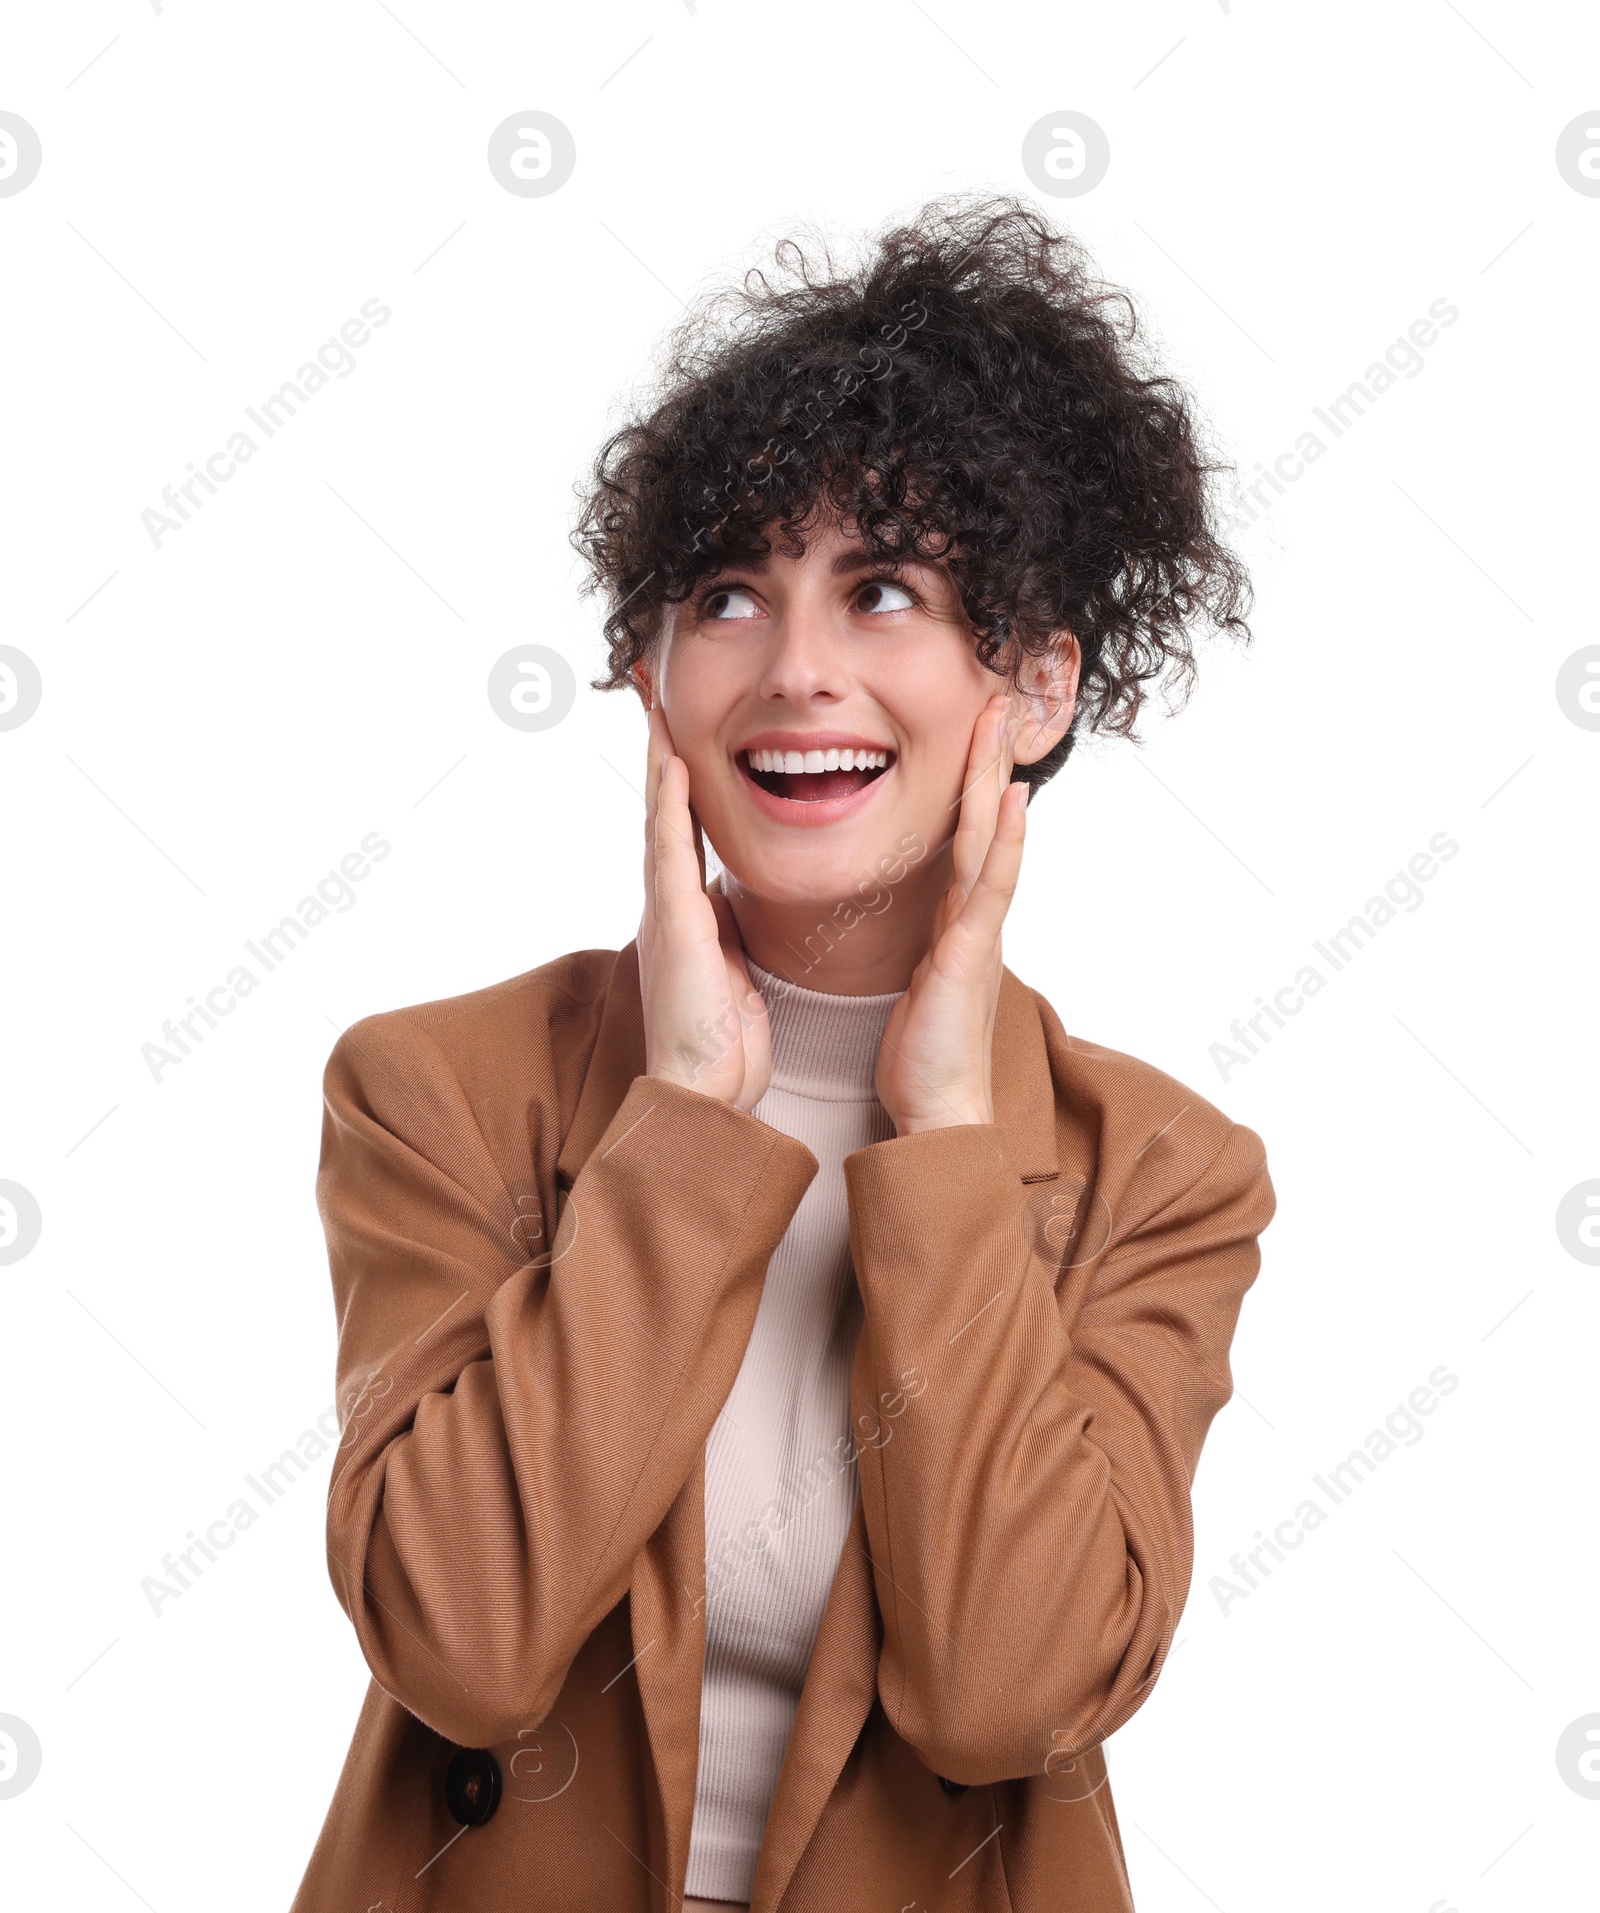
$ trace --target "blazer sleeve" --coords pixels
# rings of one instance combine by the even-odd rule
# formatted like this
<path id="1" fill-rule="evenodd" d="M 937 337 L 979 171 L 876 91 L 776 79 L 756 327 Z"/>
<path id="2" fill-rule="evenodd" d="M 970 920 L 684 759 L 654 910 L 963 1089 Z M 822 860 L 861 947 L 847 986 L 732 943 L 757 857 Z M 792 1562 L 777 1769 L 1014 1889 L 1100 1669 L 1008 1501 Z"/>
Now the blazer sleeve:
<path id="1" fill-rule="evenodd" d="M 1111 1236 L 1087 1283 L 1065 1278 L 1036 1250 L 1019 1175 L 998 1126 L 974 1124 L 896 1138 L 846 1158 L 853 1249 L 865 1312 L 862 1345 L 871 1410 L 857 1418 L 861 1492 L 884 1628 L 878 1695 L 894 1728 L 940 1776 L 973 1785 L 1032 1775 L 1105 1739 L 1147 1698 L 1170 1647 L 1192 1575 L 1191 1485 L 1208 1424 L 1233 1392 L 1227 1354 L 1243 1296 L 1259 1270 L 1257 1239 L 1276 1207 L 1260 1137 L 1237 1124 L 1189 1186 L 1143 1199 L 1144 1215 Z"/>
<path id="2" fill-rule="evenodd" d="M 318 1191 L 338 1315 L 341 1434 L 326 1511 L 329 1572 L 377 1683 L 436 1731 L 463 1746 L 493 1745 L 546 1715 L 582 1642 L 626 1591 L 635 1557 L 666 1514 L 734 1381 L 770 1258 L 818 1164 L 801 1144 L 710 1096 L 640 1076 L 572 1185 L 551 1242 L 541 1240 L 532 1181 L 508 1191 L 458 1077 L 427 1030 L 398 1011 L 360 1021 L 341 1037 L 328 1061 Z"/>

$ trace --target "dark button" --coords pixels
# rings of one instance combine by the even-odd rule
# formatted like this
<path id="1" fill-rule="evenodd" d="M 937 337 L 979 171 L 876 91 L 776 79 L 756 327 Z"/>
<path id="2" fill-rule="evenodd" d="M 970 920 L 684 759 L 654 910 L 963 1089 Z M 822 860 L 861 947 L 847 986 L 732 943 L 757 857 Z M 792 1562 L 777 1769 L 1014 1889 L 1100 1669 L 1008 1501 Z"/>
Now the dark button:
<path id="1" fill-rule="evenodd" d="M 498 1805 L 502 1787 L 501 1770 L 493 1754 L 486 1750 L 462 1749 L 454 1756 L 447 1771 L 445 1787 L 447 1805 L 453 1818 L 466 1827 L 480 1827 L 492 1817 Z"/>
<path id="2" fill-rule="evenodd" d="M 969 1789 L 966 1784 L 955 1782 L 942 1776 L 937 1776 L 939 1786 L 950 1796 L 959 1796 Z"/>

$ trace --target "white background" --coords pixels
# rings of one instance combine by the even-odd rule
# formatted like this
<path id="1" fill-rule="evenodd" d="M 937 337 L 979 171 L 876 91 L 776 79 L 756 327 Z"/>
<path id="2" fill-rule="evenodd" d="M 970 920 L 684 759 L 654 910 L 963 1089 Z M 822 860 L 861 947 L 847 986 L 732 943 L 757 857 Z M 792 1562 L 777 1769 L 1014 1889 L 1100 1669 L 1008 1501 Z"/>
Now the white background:
<path id="1" fill-rule="evenodd" d="M 989 187 L 1034 196 L 1126 287 L 1248 477 L 1440 298 L 1461 316 L 1240 542 L 1259 592 L 1252 647 L 1209 646 L 1193 703 L 1133 745 L 1086 746 L 1035 806 L 1006 956 L 1077 1034 L 1153 1061 L 1263 1135 L 1280 1203 L 1233 1351 L 1238 1395 L 1216 1422 L 1197 1476 L 1195 1586 L 1165 1675 L 1108 1752 L 1140 1913 L 1558 1908 L 1591 1889 L 1600 1810 L 1557 1771 L 1557 1737 L 1600 1706 L 1593 1470 L 1599 1275 L 1557 1239 L 1557 1203 L 1600 1170 L 1594 1111 L 1595 786 L 1600 740 L 1557 704 L 1561 662 L 1592 643 L 1593 336 L 1599 203 L 1562 181 L 1554 141 L 1600 92 L 1594 19 L 1500 0 L 1281 8 L 1258 0 L 1039 11 L 953 0 L 774 6 L 634 0 L 601 9 L 104 0 L 9 20 L 0 101 L 40 132 L 43 170 L 0 209 L 7 608 L 1 635 L 43 673 L 38 713 L 0 738 L 6 917 L 1 1171 L 42 1206 L 40 1245 L 0 1272 L 5 1362 L 4 1654 L 0 1704 L 42 1740 L 40 1779 L 0 1807 L 7 1903 L 191 1913 L 287 1906 L 323 1818 L 367 1677 L 322 1563 L 323 1462 L 158 1618 L 140 1585 L 332 1402 L 334 1325 L 314 1193 L 322 1065 L 337 1029 L 366 1013 L 472 989 L 636 929 L 644 720 L 635 702 L 586 691 L 558 729 L 530 736 L 499 721 L 484 690 L 494 660 L 533 639 L 598 672 L 598 619 L 567 543 L 575 483 L 686 297 L 812 219 L 844 241 L 943 190 Z M 154 1081 L 140 1050 L 374 829 L 393 853 L 202 1047 Z M 372 297 L 393 319 L 188 525 L 156 549 L 139 518 Z M 1209 1585 L 1443 1362 L 1460 1386 L 1301 1548 L 1225 1615 Z M 1460 851 L 1287 1028 L 1224 1079 L 1211 1050 L 1441 830 Z M 1111 140 L 1110 173 L 1081 199 L 1045 199 L 1021 169 L 1024 132 L 1063 108 L 1092 115 Z M 549 198 L 512 197 L 485 164 L 490 130 L 527 108 L 556 114 L 576 138 L 574 176 Z"/>

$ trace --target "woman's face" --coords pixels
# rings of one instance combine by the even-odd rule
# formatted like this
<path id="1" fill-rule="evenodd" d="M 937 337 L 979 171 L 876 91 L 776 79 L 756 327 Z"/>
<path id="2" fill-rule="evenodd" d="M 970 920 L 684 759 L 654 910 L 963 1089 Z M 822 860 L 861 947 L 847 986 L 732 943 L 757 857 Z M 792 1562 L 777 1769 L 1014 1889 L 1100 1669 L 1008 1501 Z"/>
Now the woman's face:
<path id="1" fill-rule="evenodd" d="M 943 566 L 916 562 L 887 566 L 835 523 L 812 531 L 804 555 L 731 565 L 705 579 L 668 620 L 653 678 L 676 752 L 688 764 L 691 802 L 717 855 L 741 888 L 776 905 L 832 905 L 914 862 L 923 873 L 955 829 L 975 722 L 1005 681 L 978 662 L 953 581 Z M 1061 658 L 1036 687 L 1047 695 L 1044 706 L 1011 694 L 1023 724 L 1015 749 L 1017 762 L 1032 762 L 1053 746 L 1070 722 L 1077 667 L 1077 644 L 1066 637 Z"/>

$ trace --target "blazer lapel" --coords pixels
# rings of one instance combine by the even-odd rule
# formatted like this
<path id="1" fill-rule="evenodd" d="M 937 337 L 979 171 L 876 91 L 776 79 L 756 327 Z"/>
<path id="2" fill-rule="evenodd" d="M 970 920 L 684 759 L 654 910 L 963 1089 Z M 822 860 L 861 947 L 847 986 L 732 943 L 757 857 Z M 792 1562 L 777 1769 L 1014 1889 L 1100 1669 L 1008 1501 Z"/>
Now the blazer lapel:
<path id="1" fill-rule="evenodd" d="M 697 1778 L 700 1698 L 704 1664 L 704 1449 L 665 1518 L 635 1562 L 629 1590 L 634 1663 L 663 1810 L 667 1898 L 660 1900 L 660 1913 L 676 1905 L 686 1874 Z M 858 1493 L 772 1802 L 754 1883 L 751 1913 L 775 1913 L 873 1705 L 882 1636 L 863 1509 Z M 1058 1175 L 1054 1086 L 1040 1014 L 1030 990 L 1006 968 L 1003 973 L 993 1041 L 993 1081 L 996 1115 L 1023 1182 Z M 636 941 L 615 958 L 595 1043 L 555 1169 L 568 1188 L 608 1125 L 645 1060 Z"/>
<path id="2" fill-rule="evenodd" d="M 860 1492 L 812 1657 L 767 1822 L 752 1895 L 751 1913 L 775 1913 L 876 1699 L 882 1632 Z M 1022 1182 L 1050 1179 L 1059 1173 L 1053 1080 L 1040 1014 L 1031 991 L 1006 968 L 1003 973 L 994 1034 L 992 1072 L 996 1115 Z M 853 1383 L 853 1415 L 871 1410 L 870 1384 L 860 1373 L 859 1357 Z"/>
<path id="3" fill-rule="evenodd" d="M 1029 1183 L 1059 1175 L 1059 1164 L 1054 1081 L 1040 1011 L 1032 991 L 1007 968 L 1003 971 L 993 1039 L 992 1085 L 997 1124 L 1003 1129 L 1021 1180 Z"/>
<path id="4" fill-rule="evenodd" d="M 705 1640 L 704 1609 L 698 1594 L 704 1584 L 704 1449 L 667 1515 L 636 1560 L 630 1584 L 630 1613 L 635 1659 L 633 1669 L 639 1688 L 663 1812 L 665 1877 L 668 1897 L 657 1896 L 658 1913 L 667 1913 L 677 1905 L 685 1878 L 697 1780 L 700 1702 Z"/>
<path id="5" fill-rule="evenodd" d="M 620 1106 L 634 1078 L 645 1070 L 645 1051 L 642 1007 L 637 960 L 637 942 L 633 941 L 616 954 L 607 984 L 598 1028 L 575 1107 L 556 1160 L 556 1174 L 569 1188 Z"/>
<path id="6" fill-rule="evenodd" d="M 859 1493 L 813 1653 L 767 1821 L 752 1893 L 751 1913 L 775 1913 L 873 1704 L 882 1631 L 875 1596 L 863 1509 Z"/>

